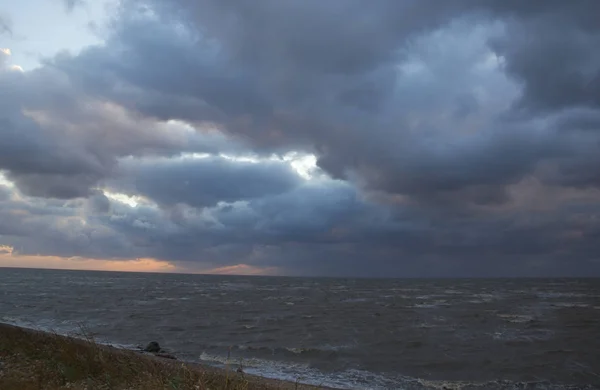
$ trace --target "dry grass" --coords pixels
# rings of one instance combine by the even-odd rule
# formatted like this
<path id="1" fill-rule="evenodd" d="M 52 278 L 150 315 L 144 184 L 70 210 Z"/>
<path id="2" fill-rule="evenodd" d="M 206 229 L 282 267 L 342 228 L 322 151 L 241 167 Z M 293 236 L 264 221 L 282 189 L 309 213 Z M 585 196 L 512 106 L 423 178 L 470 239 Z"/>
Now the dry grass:
<path id="1" fill-rule="evenodd" d="M 87 341 L 0 324 L 0 390 L 54 390 L 58 389 L 89 390 L 131 390 L 135 389 L 152 390 L 156 389 L 175 390 L 228 390 L 315 389 L 310 386 L 301 386 L 293 383 L 271 380 L 237 373 L 233 371 L 211 368 L 153 357 L 96 344 L 91 340 Z"/>

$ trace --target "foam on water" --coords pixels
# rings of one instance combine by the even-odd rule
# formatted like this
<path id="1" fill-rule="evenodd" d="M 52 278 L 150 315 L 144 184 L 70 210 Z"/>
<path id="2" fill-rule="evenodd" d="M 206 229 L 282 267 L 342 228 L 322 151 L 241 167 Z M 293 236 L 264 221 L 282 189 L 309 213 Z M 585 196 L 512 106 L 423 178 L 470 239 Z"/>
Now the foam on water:
<path id="1" fill-rule="evenodd" d="M 530 315 L 509 314 L 497 314 L 497 316 L 504 319 L 509 322 L 518 323 L 524 323 L 528 322 L 533 321 L 534 317 Z"/>
<path id="2" fill-rule="evenodd" d="M 4 316 L 0 318 L 0 323 L 17 326 L 21 328 L 34 330 L 44 332 L 86 340 L 88 340 L 91 336 L 96 343 L 109 346 L 120 349 L 133 350 L 137 350 L 140 348 L 132 344 L 116 343 L 109 339 L 103 337 L 97 338 L 92 334 L 84 334 L 85 330 L 78 326 L 74 326 L 64 322 L 58 323 L 51 321 L 44 321 L 36 323 L 12 317 Z"/>
<path id="3" fill-rule="evenodd" d="M 545 299 L 566 298 L 581 298 L 589 296 L 587 295 L 589 294 L 570 292 L 555 292 L 546 291 L 542 292 L 537 292 L 536 295 L 540 298 Z"/>
<path id="4" fill-rule="evenodd" d="M 589 304 L 573 302 L 574 303 L 568 302 L 556 302 L 558 303 L 553 303 L 552 305 L 557 307 L 574 308 L 587 308 L 591 306 Z"/>
<path id="5" fill-rule="evenodd" d="M 349 299 L 345 299 L 341 300 L 341 303 L 363 303 L 371 301 L 369 300 L 371 299 L 363 298 L 347 298 Z"/>
<path id="6" fill-rule="evenodd" d="M 187 297 L 157 297 L 154 299 L 161 301 L 175 301 L 188 300 L 191 298 Z"/>
<path id="7" fill-rule="evenodd" d="M 484 381 L 465 381 L 431 380 L 400 375 L 390 376 L 385 376 L 362 370 L 350 369 L 339 372 L 325 373 L 303 364 L 284 363 L 265 359 L 234 360 L 221 356 L 204 353 L 200 356 L 200 361 L 205 364 L 213 365 L 223 368 L 237 369 L 241 365 L 245 373 L 263 377 L 318 386 L 325 386 L 331 388 L 365 390 L 385 390 L 389 389 L 404 390 L 412 390 L 435 389 L 443 390 L 484 389 L 519 390 L 525 389 L 556 390 L 575 389 L 571 387 L 542 381 L 538 382 Z M 576 389 L 594 389 L 592 385 L 588 386 L 584 385 Z"/>
<path id="8" fill-rule="evenodd" d="M 64 335 L 71 335 L 71 334 L 81 330 L 79 326 L 67 321 L 57 321 L 49 319 L 42 319 L 34 322 L 26 319 L 19 318 L 8 316 L 0 317 L 0 322 L 3 323 L 29 329 Z"/>
<path id="9" fill-rule="evenodd" d="M 286 363 L 263 359 L 252 359 L 236 360 L 221 356 L 202 353 L 199 360 L 203 363 L 223 367 L 237 368 L 241 365 L 245 373 L 264 377 L 318 386 L 345 389 L 349 388 L 356 389 L 370 389 L 375 390 L 392 389 L 405 389 L 408 384 L 418 383 L 418 379 L 405 377 L 393 379 L 365 371 L 353 369 L 332 373 L 324 373 L 305 364 Z"/>

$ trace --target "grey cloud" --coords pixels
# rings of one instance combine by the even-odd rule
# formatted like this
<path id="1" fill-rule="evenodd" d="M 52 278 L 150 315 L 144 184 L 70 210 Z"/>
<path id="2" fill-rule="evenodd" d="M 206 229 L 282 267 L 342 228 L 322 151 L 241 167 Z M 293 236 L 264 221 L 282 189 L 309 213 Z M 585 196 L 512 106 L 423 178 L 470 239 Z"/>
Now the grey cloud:
<path id="1" fill-rule="evenodd" d="M 521 101 L 532 106 L 547 105 L 554 107 L 595 104 L 598 65 L 594 50 L 596 26 L 593 22 L 595 4 L 583 1 L 570 3 L 536 2 L 526 5 L 516 2 L 446 2 L 443 7 L 422 2 L 377 2 L 366 12 L 355 12 L 360 2 L 319 3 L 305 2 L 265 2 L 247 9 L 241 4 L 187 1 L 174 2 L 180 6 L 169 12 L 164 1 L 150 2 L 169 18 L 183 18 L 190 32 L 217 39 L 223 57 L 215 57 L 214 51 L 199 50 L 205 54 L 194 61 L 206 65 L 206 58 L 219 58 L 235 69 L 244 69 L 246 75 L 261 81 L 261 87 L 244 81 L 220 82 L 221 92 L 262 102 L 260 110 L 250 105 L 243 111 L 233 110 L 212 98 L 210 103 L 232 116 L 250 117 L 242 127 L 229 118 L 222 124 L 226 129 L 247 135 L 259 143 L 282 142 L 313 147 L 321 156 L 320 165 L 338 177 L 344 177 L 345 170 L 358 170 L 375 187 L 403 193 L 417 192 L 423 185 L 429 195 L 439 191 L 443 197 L 448 186 L 455 187 L 466 198 L 479 186 L 489 193 L 502 192 L 504 186 L 532 173 L 537 162 L 557 156 L 554 150 L 564 141 L 559 134 L 548 134 L 547 139 L 539 139 L 534 121 L 518 124 L 518 133 L 507 142 L 504 127 L 516 126 L 495 118 L 494 106 L 505 105 L 519 97 L 518 84 L 504 77 L 500 63 L 497 70 L 482 71 L 481 66 L 492 49 L 506 61 L 505 70 L 524 86 Z M 435 148 L 446 148 L 441 142 L 454 143 L 452 132 L 465 127 L 491 134 L 487 144 L 472 142 L 469 149 L 450 148 L 448 152 L 458 159 L 449 165 L 431 146 L 420 145 L 431 133 Z M 137 58 L 152 59 L 148 53 L 163 51 L 140 43 L 145 26 L 137 24 L 136 45 L 121 29 L 112 39 L 139 52 Z M 398 186 L 397 172 L 406 166 L 404 154 L 418 155 L 420 159 L 407 165 L 432 167 L 429 171 L 416 169 L 406 173 L 419 178 Z M 428 73 L 416 74 L 393 71 L 398 65 L 412 66 L 414 60 L 423 61 Z M 485 16 L 503 23 L 501 27 L 490 26 L 473 30 L 472 19 Z M 140 86 L 155 85 L 122 73 L 121 77 Z M 445 112 L 465 112 L 465 101 L 469 101 L 470 113 L 445 119 Z M 169 80 L 173 86 L 182 80 L 157 74 L 152 79 Z M 388 172 L 385 178 L 368 176 L 370 171 Z M 415 115 L 422 124 L 414 126 L 408 118 Z M 431 111 L 441 113 L 433 116 L 437 121 L 425 119 Z M 477 116 L 488 116 L 488 122 L 477 122 Z M 181 58 L 183 53 L 171 52 L 170 58 Z M 195 85 L 216 87 L 200 80 Z M 170 96 L 171 90 L 153 87 Z M 463 155 L 475 159 L 458 162 Z M 481 87 L 492 96 L 481 96 Z M 199 96 L 211 96 L 198 88 Z M 278 135 L 269 140 L 269 131 Z"/>
<path id="2" fill-rule="evenodd" d="M 66 56 L 56 58 L 52 65 L 64 70 L 76 81 L 85 86 L 87 90 L 109 96 L 125 105 L 161 119 L 181 118 L 186 120 L 223 121 L 228 115 L 239 116 L 249 111 L 255 113 L 271 108 L 262 101 L 252 74 L 239 67 L 233 67 L 215 54 L 209 42 L 191 34 L 182 34 L 159 22 L 127 20 L 114 32 L 119 36 L 108 42 L 113 47 L 107 53 L 107 47 L 86 49 L 81 55 L 74 58 Z M 164 100 L 167 95 L 172 103 Z"/>
<path id="3" fill-rule="evenodd" d="M 368 204 L 361 200 L 356 190 L 347 184 L 324 182 L 320 183 L 306 183 L 290 191 L 253 200 L 220 205 L 202 210 L 183 205 L 177 206 L 177 210 L 162 210 L 154 208 L 131 209 L 123 208 L 121 214 L 104 219 L 124 236 L 136 235 L 139 242 L 144 242 L 155 256 L 176 262 L 193 264 L 199 262 L 203 265 L 217 267 L 242 263 L 262 267 L 276 266 L 289 274 L 295 266 L 288 259 L 277 257 L 288 247 L 306 246 L 314 249 L 313 260 L 305 259 L 307 268 L 312 268 L 312 261 L 317 261 L 319 249 L 329 246 L 342 246 L 360 239 L 362 233 L 374 234 L 375 229 L 385 229 L 382 225 L 389 224 L 388 230 L 396 230 L 388 212 L 378 206 Z M 368 241 L 365 246 L 372 245 Z"/>
<path id="4" fill-rule="evenodd" d="M 0 170 L 6 170 L 9 178 L 13 180 L 28 193 L 41 196 L 50 196 L 65 197 L 86 195 L 88 186 L 102 176 L 106 161 L 100 161 L 90 156 L 86 156 L 85 151 L 78 147 L 74 140 L 60 135 L 61 129 L 44 129 L 33 120 L 23 115 L 19 106 L 18 94 L 14 93 L 16 87 L 11 82 L 16 78 L 22 80 L 24 76 L 19 74 L 13 75 L 0 73 L 0 83 L 3 87 L 0 91 L 0 132 L 2 139 L 0 146 Z"/>
<path id="5" fill-rule="evenodd" d="M 187 158 L 137 161 L 133 159 L 122 164 L 122 177 L 116 185 L 120 191 L 146 196 L 163 205 L 173 205 L 181 202 L 197 208 L 216 205 L 219 201 L 230 202 L 259 198 L 273 194 L 285 192 L 300 184 L 303 179 L 284 161 L 261 161 L 257 162 L 235 161 L 222 157 L 209 156 L 202 158 Z"/>
<path id="6" fill-rule="evenodd" d="M 457 214 L 451 218 L 406 206 L 394 213 L 364 199 L 346 182 L 306 183 L 288 192 L 245 202 L 237 202 L 201 209 L 178 204 L 177 210 L 165 209 L 143 203 L 134 208 L 110 200 L 109 214 L 104 207 L 90 208 L 87 201 L 78 200 L 68 201 L 21 197 L 2 200 L 0 230 L 2 244 L 16 247 L 16 253 L 124 259 L 139 257 L 151 257 L 183 265 L 188 269 L 196 267 L 211 268 L 242 263 L 259 267 L 275 267 L 285 274 L 304 275 L 421 276 L 576 275 L 580 272 L 598 272 L 595 256 L 600 248 L 594 238 L 600 233 L 600 211 L 593 197 L 573 203 L 562 202 L 562 206 L 530 211 L 519 208 L 497 214 Z"/>
<path id="7" fill-rule="evenodd" d="M 102 214 L 106 214 L 110 212 L 110 200 L 102 192 L 98 191 L 86 199 L 85 208 L 86 213 L 93 215 Z"/>
<path id="8" fill-rule="evenodd" d="M 102 176 L 93 174 L 78 174 L 74 175 L 64 174 L 19 174 L 10 172 L 7 177 L 13 180 L 16 185 L 23 191 L 29 195 L 48 198 L 57 198 L 66 199 L 80 197 L 86 197 L 90 195 L 92 186 L 100 180 Z"/>
<path id="9" fill-rule="evenodd" d="M 136 17 L 131 5 L 125 8 L 107 47 L 91 48 L 76 58 L 59 58 L 54 64 L 87 90 L 103 94 L 147 115 L 211 122 L 228 132 L 252 141 L 257 147 L 306 148 L 319 154 L 319 165 L 337 178 L 346 178 L 354 171 L 369 188 L 413 195 L 421 200 L 452 198 L 479 203 L 504 201 L 504 187 L 532 173 L 538 161 L 562 156 L 561 138 L 550 132 L 541 137 L 535 121 L 512 123 L 501 118 L 501 107 L 519 96 L 518 85 L 505 77 L 500 66 L 485 69 L 484 64 L 492 54 L 488 40 L 505 36 L 501 27 L 481 27 L 473 30 L 470 15 L 480 15 L 482 7 L 465 1 L 429 8 L 422 2 L 379 2 L 367 12 L 357 13 L 358 1 L 321 5 L 309 2 L 265 3 L 247 10 L 240 4 L 177 1 L 170 11 L 162 1 L 151 2 L 164 18 L 164 23 Z M 169 24 L 174 18 L 183 18 L 187 31 Z M 534 9 L 514 10 L 514 14 L 527 16 L 540 10 Z M 504 15 L 507 10 L 491 3 L 493 15 Z M 349 27 L 360 25 L 360 40 Z M 142 90 L 146 97 L 130 99 Z"/>
<path id="10" fill-rule="evenodd" d="M 127 238 L 121 237 L 109 228 L 98 224 L 86 223 L 86 219 L 82 212 L 82 202 L 76 202 L 60 200 L 50 200 L 39 198 L 30 198 L 21 194 L 17 199 L 13 197 L 0 201 L 0 240 L 2 245 L 9 245 L 15 248 L 14 254 L 61 256 L 65 257 L 80 256 L 95 258 L 130 258 L 135 255 L 134 248 L 128 243 Z"/>
<path id="11" fill-rule="evenodd" d="M 0 11 L 0 36 L 4 34 L 11 35 L 12 35 L 13 31 L 11 18 L 8 15 L 4 14 Z"/>
<path id="12" fill-rule="evenodd" d="M 562 142 L 562 147 L 570 152 L 563 156 L 564 158 L 542 164 L 538 167 L 536 175 L 547 184 L 558 186 L 584 188 L 600 188 L 600 132 L 600 110 L 592 108 L 567 108 L 547 116 L 549 122 L 553 123 L 558 134 L 557 138 Z"/>
<path id="13" fill-rule="evenodd" d="M 201 211 L 187 207 L 181 208 L 177 214 L 162 214 L 169 222 L 156 223 L 158 209 L 141 217 L 135 211 L 129 210 L 128 223 L 119 226 L 125 236 L 131 231 L 151 236 L 152 254 L 181 263 L 221 266 L 243 263 L 266 267 L 281 267 L 286 274 L 310 274 L 382 276 L 386 274 L 418 276 L 467 275 L 528 275 L 559 274 L 570 268 L 594 270 L 593 255 L 596 250 L 589 240 L 580 238 L 596 234 L 599 226 L 595 216 L 599 211 L 594 202 L 581 203 L 578 209 L 567 206 L 530 214 L 519 209 L 503 213 L 502 217 L 473 214 L 456 215 L 450 218 L 409 208 L 394 216 L 379 206 L 363 202 L 354 189 L 345 184 L 306 184 L 290 192 L 242 204 L 224 205 Z M 547 269 L 529 268 L 526 263 L 536 264 L 541 261 L 549 263 Z M 164 226 L 165 233 L 150 232 L 148 226 Z M 489 264 L 491 258 L 503 260 L 496 264 Z M 570 259 L 564 253 L 571 253 Z"/>
<path id="14" fill-rule="evenodd" d="M 596 107 L 600 106 L 600 55 L 592 48 L 600 46 L 600 27 L 592 32 L 583 32 L 578 19 L 573 21 L 573 25 L 560 28 L 555 25 L 556 14 L 543 20 L 509 27 L 507 35 L 494 41 L 494 49 L 507 59 L 507 71 L 524 84 L 524 94 L 519 104 L 529 109 L 556 109 L 581 106 Z M 595 11 L 589 9 L 589 13 L 600 12 L 600 8 Z M 524 36 L 537 38 L 519 39 Z"/>
<path id="15" fill-rule="evenodd" d="M 343 182 L 310 183 L 309 182 L 294 191 L 255 200 L 247 205 L 261 218 L 256 225 L 275 242 L 287 241 L 300 242 L 306 241 L 321 242 L 338 242 L 348 240 L 356 240 L 361 233 L 368 228 L 369 223 L 375 226 L 386 222 L 386 213 L 382 210 L 361 200 L 359 194 L 356 189 Z"/>
<path id="16" fill-rule="evenodd" d="M 84 94 L 71 85 L 61 72 L 46 67 L 26 73 L 0 70 L 0 133 L 2 137 L 0 159 L 0 170 L 5 170 L 9 179 L 14 181 L 26 194 L 45 197 L 69 198 L 89 195 L 92 188 L 113 173 L 120 159 L 129 156 L 173 156 L 185 152 L 211 152 L 236 150 L 239 146 L 222 135 L 213 132 L 188 128 L 184 124 L 160 122 L 139 118 L 116 105 Z"/>
<path id="17" fill-rule="evenodd" d="M 249 136 L 258 144 L 277 144 L 278 139 L 305 139 L 316 135 L 322 118 L 309 122 L 306 118 L 325 115 L 327 110 L 339 110 L 336 106 L 341 99 L 353 107 L 372 109 L 386 96 L 380 89 L 393 83 L 395 63 L 401 55 L 398 44 L 405 38 L 446 21 L 442 17 L 457 7 L 451 5 L 430 7 L 422 2 L 381 2 L 368 12 L 356 12 L 361 2 L 339 2 L 328 5 L 312 2 L 266 2 L 247 8 L 240 4 L 212 2 L 181 2 L 153 2 L 153 6 L 165 20 L 157 22 L 135 16 L 135 5 L 127 6 L 106 48 L 91 49 L 72 61 L 57 61 L 56 65 L 94 91 L 101 91 L 122 101 L 136 102 L 134 107 L 150 115 L 178 116 L 192 120 L 218 120 L 226 130 Z M 162 94 L 162 104 L 159 109 L 146 98 L 132 100 L 121 90 L 111 88 L 117 81 L 131 87 Z M 202 26 L 173 29 L 169 21 L 183 15 L 192 16 L 184 21 L 190 27 L 199 20 Z M 187 112 L 182 112 L 182 105 L 167 103 L 173 99 L 180 100 L 182 95 L 196 101 Z"/>
<path id="18" fill-rule="evenodd" d="M 147 2 L 164 14 L 189 24 L 198 24 L 205 28 L 203 32 L 210 37 L 216 38 L 228 55 L 249 65 L 272 66 L 274 61 L 286 71 L 290 66 L 301 72 L 361 73 L 383 62 L 394 60 L 393 52 L 397 47 L 398 42 L 407 36 L 433 27 L 448 20 L 449 16 L 461 11 L 461 2 L 446 2 L 442 4 L 430 1 L 416 2 L 379 1 L 366 9 L 362 1 L 333 1 L 325 3 L 312 0 L 280 2 L 271 0 L 252 5 L 233 2 L 176 0 L 172 2 L 158 1 Z"/>
<path id="19" fill-rule="evenodd" d="M 5 201 L 9 200 L 12 195 L 12 192 L 8 187 L 4 186 L 0 186 L 0 201 Z"/>
<path id="20" fill-rule="evenodd" d="M 110 215 L 92 213 L 81 215 L 83 203 L 54 202 L 46 205 L 37 200 L 38 206 L 28 209 L 27 221 L 3 218 L 3 243 L 12 245 L 21 253 L 41 253 L 68 256 L 94 256 L 105 258 L 153 257 L 192 267 L 219 267 L 243 263 L 259 267 L 278 267 L 282 273 L 299 275 L 428 276 L 556 275 L 575 274 L 583 269 L 596 272 L 594 255 L 599 248 L 593 239 L 600 230 L 597 217 L 600 211 L 595 203 L 580 204 L 536 214 L 535 218 L 518 210 L 505 214 L 501 219 L 467 216 L 445 219 L 406 209 L 403 216 L 392 218 L 383 208 L 360 201 L 352 189 L 341 183 L 330 188 L 325 184 L 299 188 L 287 194 L 277 195 L 280 201 L 268 202 L 268 198 L 243 204 L 223 205 L 203 211 L 183 205 L 178 216 L 159 208 L 143 205 L 133 208 L 112 202 Z M 4 203 L 2 210 L 27 209 L 20 205 Z M 535 267 L 541 261 L 547 265 L 542 269 Z M 47 211 L 40 213 L 34 211 L 42 206 Z M 78 220 L 81 216 L 88 222 L 84 225 Z M 290 214 L 290 206 L 300 209 Z M 305 207 L 298 199 L 306 199 Z M 43 235 L 35 231 L 44 228 Z"/>
<path id="21" fill-rule="evenodd" d="M 240 263 L 279 268 L 290 274 L 430 275 L 566 275 L 598 273 L 598 207 L 594 192 L 600 188 L 599 84 L 597 3 L 588 1 L 376 1 L 265 1 L 249 4 L 226 1 L 151 0 L 145 3 L 123 1 L 105 45 L 90 47 L 75 55 L 63 53 L 47 61 L 42 69 L 20 75 L 0 73 L 0 130 L 8 153 L 0 154 L 0 167 L 25 195 L 66 198 L 88 196 L 63 208 L 39 199 L 34 218 L 23 221 L 8 212 L 4 231 L 14 231 L 11 240 L 25 248 L 36 228 L 48 231 L 28 249 L 56 254 L 154 257 L 183 264 L 222 266 Z M 294 150 L 316 153 L 319 166 L 337 180 L 302 181 L 288 166 L 278 163 L 236 164 L 215 156 L 225 150 L 262 156 Z M 156 201 L 131 208 L 100 195 L 97 186 Z M 181 130 L 163 131 L 166 119 L 189 120 L 197 132 Z M 192 160 L 179 157 L 180 152 L 208 153 L 214 157 Z M 535 181 L 541 190 L 528 194 L 527 181 Z M 79 227 L 76 218 L 84 218 L 87 225 Z"/>
<path id="22" fill-rule="evenodd" d="M 600 44 L 600 26 L 595 15 L 600 14 L 600 4 L 594 1 L 582 0 L 569 2 L 555 1 L 535 1 L 527 2 L 491 0 L 477 3 L 481 10 L 494 17 L 504 18 L 506 24 L 505 33 L 492 39 L 490 44 L 498 54 L 503 56 L 506 62 L 506 71 L 524 86 L 523 96 L 519 99 L 517 107 L 526 110 L 545 111 L 578 106 L 598 107 L 600 92 L 600 57 L 593 48 Z"/>

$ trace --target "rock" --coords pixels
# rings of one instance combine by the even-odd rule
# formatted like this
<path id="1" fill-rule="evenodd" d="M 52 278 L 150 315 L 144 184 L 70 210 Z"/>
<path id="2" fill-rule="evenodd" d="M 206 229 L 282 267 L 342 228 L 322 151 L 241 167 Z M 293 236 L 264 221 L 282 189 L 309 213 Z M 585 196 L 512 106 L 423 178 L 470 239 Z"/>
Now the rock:
<path id="1" fill-rule="evenodd" d="M 168 359 L 177 360 L 177 358 L 173 355 L 166 353 L 156 353 L 155 356 Z"/>
<path id="2" fill-rule="evenodd" d="M 240 373 L 242 374 L 244 373 L 242 367 L 238 367 L 236 371 L 238 372 L 236 373 Z"/>
<path id="3" fill-rule="evenodd" d="M 161 349 L 159 344 L 155 341 L 151 341 L 146 347 L 144 350 L 146 352 L 156 353 L 160 352 Z"/>

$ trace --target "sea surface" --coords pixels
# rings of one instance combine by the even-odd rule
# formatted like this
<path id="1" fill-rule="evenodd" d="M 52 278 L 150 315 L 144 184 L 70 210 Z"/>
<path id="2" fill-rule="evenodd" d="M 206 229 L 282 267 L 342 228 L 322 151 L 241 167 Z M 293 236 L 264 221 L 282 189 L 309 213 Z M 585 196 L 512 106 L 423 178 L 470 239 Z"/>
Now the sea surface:
<path id="1" fill-rule="evenodd" d="M 600 389 L 600 279 L 397 279 L 391 280 L 215 276 L 38 270 L 0 269 L 0 322 L 76 335 L 84 329 L 101 342 L 132 348 L 154 340 L 181 359 L 219 365 L 243 366 L 244 371 L 264 376 L 342 388 L 369 389 Z"/>

